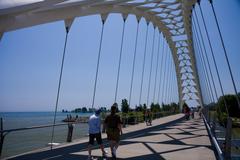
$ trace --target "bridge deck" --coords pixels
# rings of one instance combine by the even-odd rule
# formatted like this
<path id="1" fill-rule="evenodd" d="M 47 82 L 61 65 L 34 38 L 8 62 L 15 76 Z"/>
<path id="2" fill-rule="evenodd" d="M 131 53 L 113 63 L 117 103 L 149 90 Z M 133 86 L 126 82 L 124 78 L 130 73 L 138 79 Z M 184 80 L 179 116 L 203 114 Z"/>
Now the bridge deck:
<path id="1" fill-rule="evenodd" d="M 185 121 L 182 114 L 177 114 L 179 115 L 170 116 L 154 120 L 152 126 L 147 126 L 143 123 L 137 125 L 124 128 L 124 134 L 122 138 L 120 146 L 117 152 L 118 159 L 129 159 L 133 160 L 142 159 L 153 159 L 182 160 L 180 159 L 189 160 L 216 160 L 215 155 L 205 127 L 204 123 L 202 119 L 197 119 Z M 87 159 L 88 155 L 87 149 L 87 138 L 80 140 L 63 146 L 57 147 L 52 151 L 46 150 L 47 149 L 11 158 L 21 160 L 21 159 L 50 160 L 55 160 L 70 159 L 72 160 Z M 96 158 L 101 156 L 101 152 L 98 148 L 94 148 L 92 153 Z M 111 157 L 110 150 L 105 139 L 104 142 L 106 149 L 109 153 L 109 157 Z M 107 138 L 104 133 L 103 138 Z"/>

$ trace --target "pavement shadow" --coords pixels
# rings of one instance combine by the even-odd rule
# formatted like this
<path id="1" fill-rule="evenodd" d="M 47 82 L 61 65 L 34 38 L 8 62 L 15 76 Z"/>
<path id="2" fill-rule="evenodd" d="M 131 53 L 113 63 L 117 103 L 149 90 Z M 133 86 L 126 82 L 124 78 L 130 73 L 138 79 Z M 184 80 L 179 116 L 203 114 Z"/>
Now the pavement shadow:
<path id="1" fill-rule="evenodd" d="M 184 120 L 184 117 L 172 121 L 164 124 L 150 127 L 128 133 L 122 135 L 121 142 L 120 146 L 126 147 L 128 145 L 133 144 L 140 143 L 148 149 L 152 153 L 133 157 L 123 158 L 118 158 L 119 160 L 124 159 L 135 160 L 146 159 L 151 160 L 155 159 L 164 160 L 164 157 L 161 156 L 161 154 L 185 149 L 184 147 L 169 151 L 162 152 L 158 152 L 152 148 L 149 144 L 168 144 L 183 145 L 187 145 L 181 141 L 188 138 L 176 138 L 172 137 L 170 133 L 165 133 L 163 132 L 173 128 L 180 130 L 179 135 L 183 134 L 184 135 L 191 135 L 192 138 L 197 137 L 205 136 L 207 135 L 196 134 L 196 135 L 192 132 L 198 132 L 205 129 L 200 127 L 198 119 L 191 123 Z M 32 159 L 37 160 L 64 160 L 68 159 L 73 160 L 86 159 L 89 157 L 86 155 L 72 154 L 78 152 L 86 152 L 88 143 L 75 144 L 60 148 L 34 153 L 27 154 L 12 158 L 8 160 L 28 160 Z M 159 135 L 158 131 L 166 136 L 168 136 L 170 140 L 162 142 L 135 141 L 135 139 L 144 139 L 144 137 Z M 107 139 L 103 139 L 103 144 L 104 142 L 105 147 L 109 147 L 108 142 L 107 144 Z M 96 156 L 95 159 L 111 159 L 111 157 L 105 158 L 99 157 L 101 156 Z M 202 146 L 198 144 L 192 144 L 190 148 Z M 185 124 L 186 128 L 179 128 L 177 127 Z M 202 145 L 211 149 L 211 146 Z M 92 149 L 97 149 L 97 146 Z M 197 126 L 198 128 L 193 127 Z"/>

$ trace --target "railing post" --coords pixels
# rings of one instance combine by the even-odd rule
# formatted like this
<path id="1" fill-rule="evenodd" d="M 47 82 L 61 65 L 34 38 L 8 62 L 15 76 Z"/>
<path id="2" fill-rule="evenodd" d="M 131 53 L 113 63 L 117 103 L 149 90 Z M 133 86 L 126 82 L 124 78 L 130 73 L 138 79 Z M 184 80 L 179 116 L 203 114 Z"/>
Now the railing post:
<path id="1" fill-rule="evenodd" d="M 72 142 L 73 126 L 73 124 L 72 123 L 68 123 L 68 129 L 67 142 Z"/>
<path id="2" fill-rule="evenodd" d="M 211 114 L 209 106 L 208 109 L 208 113 L 209 121 L 209 125 L 211 122 Z"/>
<path id="3" fill-rule="evenodd" d="M 215 131 L 216 129 L 216 117 L 214 113 L 213 117 L 211 130 L 214 137 L 216 137 Z"/>
<path id="4" fill-rule="evenodd" d="M 209 118 L 208 109 L 206 106 L 204 109 L 204 115 L 206 119 L 208 124 L 211 124 L 209 122 Z"/>
<path id="5" fill-rule="evenodd" d="M 210 124 L 210 113 L 209 115 L 210 111 L 209 113 L 209 107 L 207 107 L 207 111 L 206 115 L 207 113 L 208 124 Z"/>
<path id="6" fill-rule="evenodd" d="M 231 135 L 232 127 L 232 120 L 229 116 L 227 119 L 227 125 L 225 139 L 225 149 L 224 160 L 231 160 L 231 139 L 232 133 Z"/>
<path id="7" fill-rule="evenodd" d="M 3 120 L 1 117 L 0 121 L 1 125 L 1 135 L 0 148 L 0 158 L 2 154 L 3 143 L 4 139 L 3 130 Z"/>

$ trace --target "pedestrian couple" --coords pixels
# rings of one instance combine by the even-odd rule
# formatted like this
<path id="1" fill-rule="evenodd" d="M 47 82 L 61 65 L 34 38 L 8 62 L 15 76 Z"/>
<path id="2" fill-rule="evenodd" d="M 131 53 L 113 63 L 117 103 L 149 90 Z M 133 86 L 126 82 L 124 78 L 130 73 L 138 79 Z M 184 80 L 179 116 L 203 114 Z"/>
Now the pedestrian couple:
<path id="1" fill-rule="evenodd" d="M 106 130 L 108 141 L 109 139 L 110 147 L 113 159 L 116 159 L 116 151 L 119 145 L 120 137 L 120 136 L 122 133 L 122 129 L 120 115 L 119 117 L 116 113 L 117 109 L 117 103 L 114 103 L 111 107 L 111 114 L 107 116 L 105 120 L 104 119 L 103 129 L 102 131 L 105 132 L 105 130 Z M 104 149 L 103 142 L 102 144 L 101 130 L 101 118 L 99 117 L 101 112 L 101 111 L 99 108 L 89 119 L 89 140 L 88 151 L 89 155 L 88 159 L 92 159 L 91 150 L 91 148 L 94 144 L 94 138 L 100 146 L 100 148 L 102 152 L 103 157 L 106 157 L 107 152 Z"/>

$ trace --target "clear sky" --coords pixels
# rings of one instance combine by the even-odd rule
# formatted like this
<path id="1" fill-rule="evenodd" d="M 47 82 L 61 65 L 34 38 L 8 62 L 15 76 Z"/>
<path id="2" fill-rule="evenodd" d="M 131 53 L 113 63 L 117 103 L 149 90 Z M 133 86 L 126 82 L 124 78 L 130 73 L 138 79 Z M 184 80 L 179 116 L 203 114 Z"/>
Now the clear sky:
<path id="1" fill-rule="evenodd" d="M 224 40 L 229 59 L 232 69 L 238 92 L 240 92 L 240 73 L 239 68 L 240 52 L 239 54 L 240 48 L 239 42 L 240 32 L 239 30 L 240 26 L 240 0 L 232 0 L 228 1 L 220 0 L 218 1 L 213 1 L 217 16 L 220 26 Z M 214 53 L 216 58 L 217 66 L 218 66 L 221 80 L 225 94 L 234 93 L 232 82 L 230 78 L 230 75 L 228 70 L 227 65 L 217 29 L 210 5 L 207 1 L 202 1 L 201 6 L 202 4 L 203 13 L 205 17 L 207 28 L 208 26 L 210 38 L 213 46 Z M 215 71 L 212 58 L 209 58 L 210 62 L 213 73 L 215 83 L 217 87 L 218 95 L 221 96 L 220 87 L 217 78 L 216 71 Z M 202 85 L 203 98 L 205 102 L 209 102 L 209 98 L 206 92 L 206 88 L 204 89 L 203 85 L 205 85 L 203 82 L 203 76 L 200 72 L 200 81 Z M 208 45 L 206 36 L 205 32 L 206 31 L 202 30 L 203 34 L 204 39 L 205 39 L 208 52 L 207 54 L 210 55 L 210 49 Z M 201 19 L 199 9 L 197 5 L 196 10 L 199 19 Z M 203 24 L 201 20 L 200 23 L 202 29 L 203 29 Z"/>
<path id="2" fill-rule="evenodd" d="M 53 111 L 56 99 L 58 80 L 65 35 L 64 25 L 63 21 L 60 21 L 18 30 L 5 33 L 0 42 L 0 111 Z M 59 103 L 59 110 L 64 109 L 70 110 L 79 107 L 90 107 L 92 102 L 93 90 L 97 58 L 101 29 L 101 23 L 99 15 L 76 18 L 70 31 L 63 74 Z M 118 59 L 119 55 L 123 21 L 119 14 L 111 14 L 108 18 L 105 26 L 97 87 L 95 107 L 99 107 L 104 106 L 109 107 L 113 102 L 116 83 Z M 220 0 L 216 2 L 216 10 L 223 35 L 229 55 L 229 59 L 232 65 L 235 80 L 237 84 L 238 92 L 240 89 L 240 76 L 238 64 L 240 59 L 239 49 L 240 50 L 239 40 L 240 34 L 238 30 L 240 27 L 240 2 L 237 0 L 224 1 L 226 0 Z M 126 27 L 119 83 L 119 90 L 117 102 L 124 98 L 128 99 L 131 77 L 131 72 L 137 24 L 135 16 L 130 15 L 126 22 Z M 209 4 L 203 1 L 203 7 L 211 35 L 214 42 L 214 49 L 218 54 L 217 59 L 220 70 L 225 92 L 230 94 L 233 90 L 229 78 L 228 73 L 218 37 Z M 141 19 L 139 27 L 139 37 L 138 42 L 132 98 L 132 108 L 138 103 L 139 97 L 142 63 L 144 51 L 146 28 L 145 19 Z M 151 54 L 152 49 L 153 29 L 152 23 L 150 24 L 147 49 L 146 65 L 145 72 L 143 90 L 142 103 L 146 103 Z M 153 89 L 155 70 L 157 63 L 157 46 L 155 44 L 154 52 L 152 77 L 150 93 L 151 100 L 153 96 Z M 173 87 L 171 98 L 177 103 L 178 99 L 176 79 L 169 80 Z M 156 31 L 155 40 L 156 44 L 160 34 Z M 160 99 L 167 99 L 166 95 L 162 94 Z M 168 54 L 167 62 L 173 63 Z M 159 71 L 158 78 L 164 73 Z M 158 79 L 157 84 L 163 81 L 163 79 Z M 165 91 L 162 87 L 160 91 Z M 161 44 L 160 50 L 162 50 Z"/>

